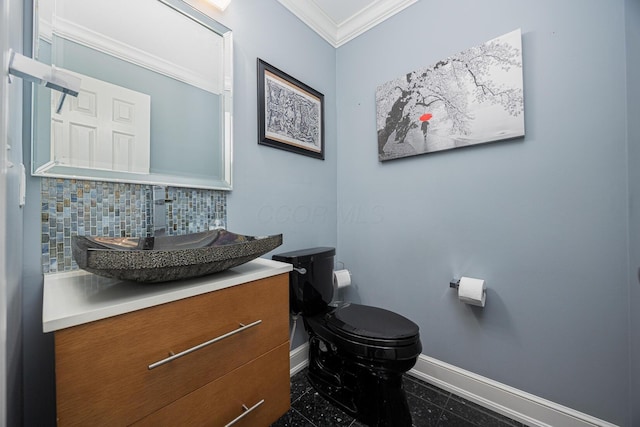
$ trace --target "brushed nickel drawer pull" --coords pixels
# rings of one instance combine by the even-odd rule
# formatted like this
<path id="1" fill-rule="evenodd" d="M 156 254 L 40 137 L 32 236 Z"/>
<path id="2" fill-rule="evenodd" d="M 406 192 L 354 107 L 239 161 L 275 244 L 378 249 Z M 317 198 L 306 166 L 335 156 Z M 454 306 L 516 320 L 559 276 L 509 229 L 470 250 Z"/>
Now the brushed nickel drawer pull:
<path id="1" fill-rule="evenodd" d="M 252 327 L 256 326 L 262 322 L 262 320 L 258 320 L 246 325 L 241 324 L 240 323 L 241 327 L 200 344 L 161 360 L 156 362 L 149 365 L 148 368 L 150 370 L 172 361 L 179 358 L 210 345 L 241 332 L 242 332 Z"/>
<path id="2" fill-rule="evenodd" d="M 243 403 L 242 407 L 244 411 L 242 414 L 237 417 L 227 424 L 226 423 L 225 427 L 229 427 L 233 425 L 249 414 L 251 412 L 257 408 L 262 404 L 264 403 L 264 399 L 263 399 L 257 403 L 250 408 L 248 408 Z"/>

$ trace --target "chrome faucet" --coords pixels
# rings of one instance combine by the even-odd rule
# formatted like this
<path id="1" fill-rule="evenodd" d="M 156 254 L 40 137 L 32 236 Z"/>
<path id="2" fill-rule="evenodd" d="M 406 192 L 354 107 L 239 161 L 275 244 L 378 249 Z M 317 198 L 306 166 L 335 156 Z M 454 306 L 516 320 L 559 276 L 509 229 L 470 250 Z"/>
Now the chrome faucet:
<path id="1" fill-rule="evenodd" d="M 153 214 L 152 212 L 153 220 L 153 236 L 164 236 L 166 233 L 166 222 L 165 187 L 161 186 L 155 186 L 154 184 L 152 191 L 152 199 L 153 203 L 152 206 Z"/>

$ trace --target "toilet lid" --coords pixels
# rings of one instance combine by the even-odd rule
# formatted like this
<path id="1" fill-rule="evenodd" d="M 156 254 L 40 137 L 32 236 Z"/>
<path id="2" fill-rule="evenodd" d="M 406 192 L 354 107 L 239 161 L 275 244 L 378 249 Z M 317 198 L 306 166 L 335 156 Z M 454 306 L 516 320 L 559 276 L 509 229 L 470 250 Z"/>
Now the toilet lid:
<path id="1" fill-rule="evenodd" d="M 388 345 L 406 345 L 407 341 L 412 341 L 419 337 L 419 327 L 412 321 L 396 313 L 380 308 L 356 304 L 352 303 L 341 307 L 334 311 L 327 321 L 327 325 L 336 332 L 340 333 L 347 334 L 353 338 L 360 339 L 364 338 L 377 343 L 381 341 Z"/>

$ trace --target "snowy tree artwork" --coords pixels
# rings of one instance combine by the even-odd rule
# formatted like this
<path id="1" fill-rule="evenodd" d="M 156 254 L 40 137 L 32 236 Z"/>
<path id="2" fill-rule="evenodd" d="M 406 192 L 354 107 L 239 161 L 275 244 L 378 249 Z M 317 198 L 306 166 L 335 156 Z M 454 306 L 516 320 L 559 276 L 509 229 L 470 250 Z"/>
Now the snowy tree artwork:
<path id="1" fill-rule="evenodd" d="M 523 97 L 521 33 L 519 29 L 428 66 L 409 73 L 379 86 L 376 92 L 378 149 L 379 160 L 383 161 L 524 136 L 524 104 Z"/>

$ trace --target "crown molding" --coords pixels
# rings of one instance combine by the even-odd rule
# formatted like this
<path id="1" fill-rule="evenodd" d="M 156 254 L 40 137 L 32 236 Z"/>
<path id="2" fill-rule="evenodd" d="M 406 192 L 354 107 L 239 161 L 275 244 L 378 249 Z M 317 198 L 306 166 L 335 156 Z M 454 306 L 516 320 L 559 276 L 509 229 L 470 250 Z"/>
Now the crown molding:
<path id="1" fill-rule="evenodd" d="M 418 1 L 419 0 L 377 0 L 369 6 L 343 22 L 337 23 L 312 1 L 286 0 L 277 0 L 284 6 L 333 46 L 336 48 L 351 40 Z"/>
<path id="2" fill-rule="evenodd" d="M 55 35 L 114 57 L 153 71 L 194 86 L 215 94 L 220 94 L 222 89 L 217 83 L 217 76 L 204 76 L 180 65 L 146 52 L 127 43 L 94 31 L 59 16 L 56 21 L 56 26 L 51 30 L 51 35 Z"/>

